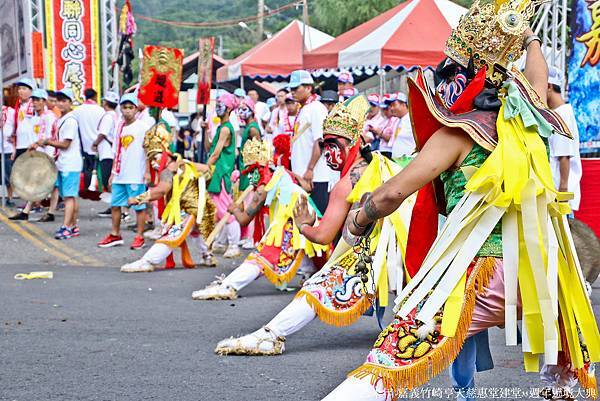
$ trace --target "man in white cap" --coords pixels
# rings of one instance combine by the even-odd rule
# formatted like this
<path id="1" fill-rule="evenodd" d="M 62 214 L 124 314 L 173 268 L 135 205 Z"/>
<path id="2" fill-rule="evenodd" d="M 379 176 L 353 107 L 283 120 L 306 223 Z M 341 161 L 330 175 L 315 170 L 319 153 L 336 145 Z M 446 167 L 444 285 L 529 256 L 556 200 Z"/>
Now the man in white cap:
<path id="1" fill-rule="evenodd" d="M 371 107 L 367 114 L 363 131 L 363 137 L 365 141 L 371 143 L 371 150 L 378 150 L 379 140 L 374 143 L 376 139 L 375 131 L 380 133 L 383 123 L 386 121 L 381 113 L 380 105 L 381 101 L 379 94 L 369 94 L 367 98 Z"/>
<path id="2" fill-rule="evenodd" d="M 327 109 L 319 100 L 318 96 L 314 92 L 314 81 L 310 73 L 304 70 L 295 70 L 291 75 L 289 84 L 293 97 L 300 105 L 300 110 L 295 118 L 294 131 L 291 141 L 291 165 L 293 173 L 302 180 L 301 185 L 310 193 L 312 199 L 321 213 L 325 212 L 329 199 L 329 183 L 333 173 L 326 164 L 321 152 L 319 144 L 323 137 L 323 122 L 328 114 Z"/>
<path id="3" fill-rule="evenodd" d="M 102 189 L 108 188 L 109 181 L 112 169 L 114 154 L 113 146 L 115 138 L 115 133 L 118 117 L 116 110 L 119 103 L 119 96 L 117 93 L 108 91 L 102 99 L 102 105 L 104 113 L 99 122 L 97 130 L 98 134 L 92 145 L 92 151 L 98 154 L 99 164 L 99 168 L 101 179 Z M 110 207 L 106 210 L 97 214 L 101 217 L 110 217 L 112 212 Z"/>
<path id="4" fill-rule="evenodd" d="M 556 188 L 561 191 L 574 192 L 574 199 L 569 201 L 572 210 L 575 211 L 579 209 L 580 197 L 580 182 L 582 174 L 582 168 L 579 147 L 579 135 L 576 120 L 572 106 L 565 101 L 561 94 L 561 90 L 564 84 L 564 77 L 561 71 L 553 66 L 549 66 L 548 91 L 547 90 L 548 106 L 560 115 L 569 128 L 573 136 L 573 140 L 567 138 L 560 135 L 553 135 L 549 138 L 550 154 L 550 162 Z"/>
<path id="5" fill-rule="evenodd" d="M 34 107 L 35 115 L 32 120 L 33 124 L 33 131 L 35 135 L 36 142 L 41 139 L 51 139 L 53 126 L 56 120 L 54 113 L 47 109 L 47 102 L 48 94 L 46 90 L 37 88 L 32 91 L 31 100 Z M 45 222 L 54 221 L 54 217 L 57 201 L 58 203 L 58 194 L 55 190 L 52 194 L 52 199 L 49 212 L 42 217 L 40 221 Z M 15 220 L 27 221 L 30 213 L 34 205 L 30 200 L 25 206 L 21 212 L 9 218 Z M 56 150 L 51 146 L 39 147 L 34 143 L 32 147 L 47 154 L 54 159 Z"/>
<path id="6" fill-rule="evenodd" d="M 12 170 L 13 159 L 15 150 L 13 141 L 13 137 L 15 120 L 15 110 L 11 107 L 2 104 L 2 108 L 0 116 L 0 132 L 2 132 L 3 141 L 2 141 L 0 150 L 4 155 L 4 163 L 0 166 L 0 170 L 2 173 L 0 180 L 0 184 L 4 185 L 7 189 L 7 206 L 14 206 L 12 199 L 12 189 L 9 182 L 9 178 Z"/>
<path id="7" fill-rule="evenodd" d="M 61 113 L 61 117 L 55 123 L 53 139 L 38 139 L 37 146 L 52 146 L 58 150 L 58 157 L 56 161 L 58 172 L 57 187 L 65 205 L 65 211 L 63 225 L 55 232 L 55 238 L 61 240 L 79 236 L 79 230 L 77 226 L 78 206 L 77 199 L 79 190 L 80 176 L 83 166 L 78 122 L 72 111 L 72 103 L 74 99 L 73 91 L 69 88 L 64 88 L 56 93 L 57 97 L 57 106 Z"/>
<path id="8" fill-rule="evenodd" d="M 14 126 L 14 142 L 16 150 L 13 160 L 26 151 L 36 140 L 33 130 L 33 118 L 35 114 L 33 104 L 30 98 L 33 90 L 37 88 L 35 81 L 27 76 L 14 83 L 17 88 L 18 101 L 15 107 Z"/>
<path id="9" fill-rule="evenodd" d="M 416 146 L 412 130 L 412 128 L 408 106 L 408 101 L 407 97 L 404 93 L 398 92 L 395 101 L 391 103 L 390 108 L 392 114 L 398 119 L 394 128 L 392 147 L 392 158 L 401 158 L 406 156 L 410 156 L 415 152 Z"/>

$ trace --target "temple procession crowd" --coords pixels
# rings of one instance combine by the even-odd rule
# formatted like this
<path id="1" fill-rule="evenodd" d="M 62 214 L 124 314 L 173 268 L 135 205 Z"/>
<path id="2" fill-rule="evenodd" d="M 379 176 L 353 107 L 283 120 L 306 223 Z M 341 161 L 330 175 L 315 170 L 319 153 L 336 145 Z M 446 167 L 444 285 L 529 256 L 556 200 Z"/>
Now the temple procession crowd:
<path id="1" fill-rule="evenodd" d="M 544 387 L 539 396 L 548 399 L 572 399 L 575 384 L 595 393 L 594 363 L 600 359 L 600 337 L 567 222 L 578 207 L 581 172 L 575 116 L 561 94 L 565 79 L 559 71 L 546 65 L 538 37 L 526 28 L 498 40 L 521 41 L 520 52 L 528 50 L 525 70 L 508 72 L 507 65 L 480 54 L 485 63 L 475 65 L 454 43 L 458 29 L 448 41 L 449 55 L 435 70 L 435 85 L 429 87 L 421 70 L 408 82 L 408 92 L 360 95 L 349 72 L 338 74 L 338 91 L 319 91 L 309 71 L 297 70 L 275 96 L 263 102 L 256 91 L 221 92 L 206 119 L 198 113 L 182 128 L 172 111 L 147 109 L 133 92 L 120 95 L 109 91 L 99 99 L 94 89 L 85 89 L 85 103 L 77 105 L 71 88 L 52 91 L 38 87 L 31 78 L 17 81 L 18 103 L 2 108 L 4 175 L 8 179 L 12 161 L 28 152 L 43 152 L 55 161 L 59 176 L 40 222 L 53 222 L 58 207 L 64 207 L 64 218 L 54 237 L 62 241 L 86 234 L 77 227 L 80 191 L 109 194 L 110 208 L 99 214 L 112 219 L 98 247 L 123 246 L 122 221 L 135 217 L 136 233 L 130 249 L 140 249 L 155 241 L 141 257 L 121 267 L 121 273 L 140 273 L 177 265 L 173 254 L 180 254 L 183 267 L 216 266 L 215 254 L 238 259 L 242 249 L 251 250 L 237 269 L 192 293 L 194 301 L 233 299 L 247 286 L 262 276 L 280 290 L 299 274 L 304 283 L 293 301 L 265 325 L 247 335 L 218 342 L 215 352 L 222 355 L 277 355 L 285 351 L 285 339 L 316 319 L 344 329 L 371 311 L 381 320 L 381 308 L 390 305 L 389 292 L 397 294 L 394 320 L 380 333 L 366 359 L 326 400 L 391 400 L 449 368 L 451 381 L 459 399 L 472 399 L 475 370 L 491 369 L 487 328 L 504 327 L 507 345 L 522 345 L 526 371 L 539 371 Z M 32 212 L 46 203 L 27 202 L 11 220 L 29 220 Z M 201 258 L 194 262 L 190 246 Z"/>

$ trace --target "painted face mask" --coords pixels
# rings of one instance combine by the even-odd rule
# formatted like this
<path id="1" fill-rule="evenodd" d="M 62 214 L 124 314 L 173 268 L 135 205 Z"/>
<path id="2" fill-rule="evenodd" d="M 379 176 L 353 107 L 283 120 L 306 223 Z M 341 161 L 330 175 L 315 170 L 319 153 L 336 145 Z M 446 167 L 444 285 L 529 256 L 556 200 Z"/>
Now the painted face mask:
<path id="1" fill-rule="evenodd" d="M 220 103 L 217 103 L 215 110 L 218 117 L 223 117 L 226 112 L 227 108 L 224 104 Z"/>
<path id="2" fill-rule="evenodd" d="M 240 117 L 245 120 L 246 120 L 250 119 L 253 115 L 253 111 L 246 107 L 241 107 L 238 112 Z"/>
<path id="3" fill-rule="evenodd" d="M 322 152 L 324 156 L 326 162 L 328 166 L 332 169 L 336 171 L 342 171 L 344 165 L 346 161 L 346 151 L 344 146 L 335 138 L 326 138 L 321 142 Z"/>
<path id="4" fill-rule="evenodd" d="M 435 89 L 448 108 L 452 106 L 464 91 L 467 86 L 470 75 L 468 69 L 465 68 L 455 63 L 449 59 L 445 59 L 437 68 L 436 73 L 442 80 Z"/>
<path id="5" fill-rule="evenodd" d="M 159 153 L 155 154 L 150 163 L 152 168 L 155 170 L 159 170 L 160 166 L 160 162 L 162 157 L 162 153 Z"/>
<path id="6" fill-rule="evenodd" d="M 261 176 L 259 170 L 260 169 L 254 169 L 248 176 L 250 184 L 255 187 L 258 186 L 259 181 L 260 183 Z"/>

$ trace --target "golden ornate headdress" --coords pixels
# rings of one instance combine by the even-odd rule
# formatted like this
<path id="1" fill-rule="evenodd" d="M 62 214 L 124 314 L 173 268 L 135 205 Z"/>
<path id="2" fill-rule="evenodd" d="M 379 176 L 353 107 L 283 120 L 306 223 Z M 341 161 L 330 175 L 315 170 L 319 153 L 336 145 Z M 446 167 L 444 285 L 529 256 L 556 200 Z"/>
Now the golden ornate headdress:
<path id="1" fill-rule="evenodd" d="M 506 74 L 509 64 L 518 60 L 523 52 L 523 34 L 527 27 L 536 7 L 544 2 L 543 0 L 497 0 L 485 3 L 480 0 L 475 0 L 468 13 L 461 17 L 459 24 L 453 31 L 446 43 L 445 54 L 466 68 L 472 58 L 476 71 L 487 65 L 487 79 L 496 86 L 500 86 L 507 78 Z"/>
<path id="2" fill-rule="evenodd" d="M 336 104 L 323 123 L 323 135 L 336 135 L 350 140 L 352 144 L 356 143 L 363 131 L 366 114 L 370 107 L 368 100 L 363 95 L 357 95 L 345 101 Z"/>
<path id="3" fill-rule="evenodd" d="M 143 146 L 146 154 L 149 159 L 153 157 L 158 153 L 162 153 L 166 151 L 169 151 L 172 138 L 171 132 L 168 128 L 163 122 L 159 122 L 151 127 L 145 134 Z"/>
<path id="4" fill-rule="evenodd" d="M 246 168 L 247 167 L 256 164 L 264 166 L 268 164 L 271 159 L 272 154 L 271 149 L 271 145 L 267 141 L 263 141 L 257 138 L 254 138 L 247 141 L 246 142 L 242 151 L 242 157 Z"/>

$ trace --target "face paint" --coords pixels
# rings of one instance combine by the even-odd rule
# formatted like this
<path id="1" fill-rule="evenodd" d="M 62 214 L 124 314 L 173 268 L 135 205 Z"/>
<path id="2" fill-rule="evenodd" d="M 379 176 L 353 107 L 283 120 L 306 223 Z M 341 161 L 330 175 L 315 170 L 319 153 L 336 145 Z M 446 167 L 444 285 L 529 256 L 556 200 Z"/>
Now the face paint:
<path id="1" fill-rule="evenodd" d="M 342 170 L 346 160 L 346 154 L 345 147 L 339 143 L 336 139 L 330 140 L 325 139 L 323 143 L 323 154 L 326 162 L 329 167 L 335 171 L 340 171 Z"/>
<path id="2" fill-rule="evenodd" d="M 224 104 L 220 103 L 217 103 L 215 110 L 218 117 L 223 117 L 226 112 L 227 108 Z"/>
<path id="3" fill-rule="evenodd" d="M 463 92 L 466 87 L 468 82 L 467 75 L 467 70 L 461 66 L 457 65 L 456 74 L 452 77 L 448 79 L 441 82 L 436 88 L 437 92 L 440 96 L 448 108 L 452 106 L 460 96 Z"/>
<path id="4" fill-rule="evenodd" d="M 250 119 L 253 115 L 253 111 L 248 108 L 244 107 L 245 108 L 240 108 L 238 111 L 239 115 L 242 119 L 246 120 Z"/>
<path id="5" fill-rule="evenodd" d="M 158 171 L 160 167 L 160 162 L 162 158 L 162 153 L 158 153 L 156 154 L 155 154 L 150 163 L 153 169 Z"/>
<path id="6" fill-rule="evenodd" d="M 261 177 L 259 170 L 260 169 L 254 169 L 248 176 L 250 184 L 256 187 L 260 181 Z"/>

